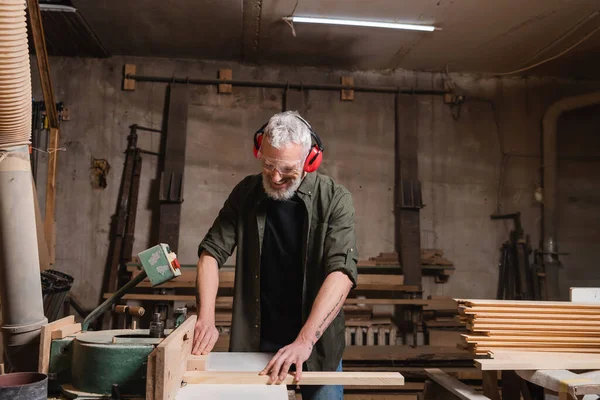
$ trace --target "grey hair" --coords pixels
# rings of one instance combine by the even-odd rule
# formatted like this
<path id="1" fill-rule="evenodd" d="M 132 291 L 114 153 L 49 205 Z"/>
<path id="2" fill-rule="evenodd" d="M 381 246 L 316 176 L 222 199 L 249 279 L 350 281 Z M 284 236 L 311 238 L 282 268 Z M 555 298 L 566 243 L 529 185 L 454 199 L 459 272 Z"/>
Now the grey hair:
<path id="1" fill-rule="evenodd" d="M 298 111 L 286 111 L 272 116 L 265 129 L 265 137 L 272 146 L 279 149 L 293 143 L 301 145 L 303 150 L 303 154 L 308 155 L 312 144 L 310 131 L 307 125 L 302 121 Z"/>

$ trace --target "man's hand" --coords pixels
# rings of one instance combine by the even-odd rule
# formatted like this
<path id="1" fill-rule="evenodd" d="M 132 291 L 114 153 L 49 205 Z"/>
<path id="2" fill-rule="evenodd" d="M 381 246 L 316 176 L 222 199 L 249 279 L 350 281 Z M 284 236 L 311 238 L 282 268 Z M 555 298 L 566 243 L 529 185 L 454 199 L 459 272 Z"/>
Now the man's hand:
<path id="1" fill-rule="evenodd" d="M 219 333 L 215 325 L 214 321 L 197 320 L 195 327 L 193 348 L 192 350 L 192 354 L 197 355 L 205 355 L 209 353 L 213 348 L 217 341 L 219 337 Z"/>
<path id="2" fill-rule="evenodd" d="M 296 368 L 295 382 L 300 382 L 302 374 L 302 365 L 309 357 L 313 348 L 313 343 L 299 338 L 291 344 L 280 349 L 263 370 L 258 375 L 271 375 L 268 384 L 274 383 L 279 384 L 284 380 L 287 375 L 291 365 L 295 364 Z"/>

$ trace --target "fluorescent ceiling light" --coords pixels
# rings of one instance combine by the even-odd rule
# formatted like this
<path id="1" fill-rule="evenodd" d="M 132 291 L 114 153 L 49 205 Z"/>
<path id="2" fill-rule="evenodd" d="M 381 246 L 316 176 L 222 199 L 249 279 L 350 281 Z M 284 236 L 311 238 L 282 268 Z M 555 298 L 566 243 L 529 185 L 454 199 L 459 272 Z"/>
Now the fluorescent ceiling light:
<path id="1" fill-rule="evenodd" d="M 373 27 L 380 28 L 411 30 L 424 31 L 433 31 L 440 28 L 432 26 L 410 24 L 394 23 L 378 22 L 358 20 L 335 19 L 329 18 L 301 17 L 299 16 L 290 16 L 283 19 L 296 23 L 303 23 L 326 24 L 336 25 L 355 26 Z"/>

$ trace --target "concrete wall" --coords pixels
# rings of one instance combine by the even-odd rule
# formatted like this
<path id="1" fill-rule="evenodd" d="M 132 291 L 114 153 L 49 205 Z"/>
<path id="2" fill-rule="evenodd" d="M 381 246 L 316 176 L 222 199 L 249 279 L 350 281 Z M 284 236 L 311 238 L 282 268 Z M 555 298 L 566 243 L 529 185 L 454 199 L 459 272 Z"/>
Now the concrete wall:
<path id="1" fill-rule="evenodd" d="M 540 234 L 540 205 L 533 201 L 534 188 L 540 184 L 540 123 L 544 110 L 560 97 L 598 89 L 598 84 L 540 78 L 483 79 L 475 76 L 451 75 L 455 84 L 470 100 L 453 111 L 437 96 L 418 96 L 419 165 L 425 205 L 421 215 L 422 247 L 442 248 L 457 270 L 447 284 L 436 284 L 429 278 L 423 283 L 427 294 L 467 297 L 495 297 L 499 249 L 511 229 L 509 223 L 491 221 L 489 215 L 496 211 L 522 213 L 524 227 L 536 247 Z M 69 106 L 71 120 L 63 123 L 58 178 L 56 268 L 71 274 L 77 279 L 73 292 L 90 308 L 98 302 L 106 258 L 110 220 L 115 211 L 129 125 L 136 124 L 154 128 L 161 128 L 166 84 L 138 83 L 135 92 L 120 91 L 124 63 L 136 63 L 138 74 L 214 78 L 219 68 L 232 68 L 234 79 L 254 79 L 335 84 L 341 75 L 352 75 L 357 84 L 390 85 L 423 88 L 444 88 L 442 74 L 403 72 L 348 72 L 309 68 L 267 68 L 228 63 L 116 57 L 107 60 L 52 58 L 51 65 L 56 98 Z M 357 93 L 354 102 L 341 102 L 337 92 L 294 92 L 290 92 L 290 105 L 303 113 L 323 139 L 327 150 L 321 172 L 331 175 L 352 190 L 356 209 L 356 224 L 361 259 L 394 250 L 393 186 L 394 176 L 394 104 L 392 95 Z M 197 246 L 233 186 L 246 175 L 260 171 L 251 151 L 253 132 L 282 106 L 282 90 L 235 87 L 232 95 L 218 95 L 215 87 L 195 86 L 191 88 L 187 140 L 185 191 L 180 235 L 179 258 L 184 263 L 195 263 Z M 597 227 L 600 220 L 597 123 L 598 108 L 564 118 L 559 127 L 560 152 L 571 157 L 560 160 L 561 250 L 573 252 L 563 260 L 577 284 L 595 284 L 586 278 L 600 252 L 595 244 L 600 237 Z M 151 246 L 152 207 L 156 206 L 156 159 L 144 155 L 134 252 Z M 111 166 L 107 189 L 93 189 L 89 180 L 92 158 L 106 158 Z M 155 133 L 141 133 L 140 146 L 157 152 L 160 141 Z M 38 79 L 34 76 L 35 98 L 41 99 Z M 594 272 L 588 276 L 600 282 L 600 273 Z"/>

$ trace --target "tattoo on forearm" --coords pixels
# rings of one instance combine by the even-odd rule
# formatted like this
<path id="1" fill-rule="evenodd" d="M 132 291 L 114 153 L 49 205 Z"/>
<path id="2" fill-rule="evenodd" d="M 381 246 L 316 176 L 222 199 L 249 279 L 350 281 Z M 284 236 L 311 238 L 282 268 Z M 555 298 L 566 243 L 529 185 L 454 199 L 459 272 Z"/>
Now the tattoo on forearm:
<path id="1" fill-rule="evenodd" d="M 331 319 L 335 318 L 335 317 L 339 311 L 338 308 L 338 307 L 342 301 L 344 295 L 342 294 L 333 308 L 332 308 L 324 319 L 319 326 L 319 328 L 322 328 L 332 315 L 333 313 L 333 316 Z M 334 315 L 333 312 L 337 310 Z"/>

